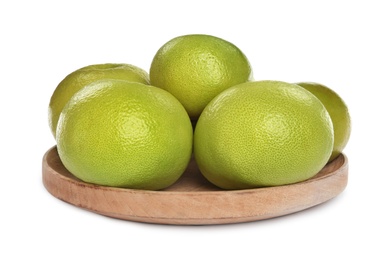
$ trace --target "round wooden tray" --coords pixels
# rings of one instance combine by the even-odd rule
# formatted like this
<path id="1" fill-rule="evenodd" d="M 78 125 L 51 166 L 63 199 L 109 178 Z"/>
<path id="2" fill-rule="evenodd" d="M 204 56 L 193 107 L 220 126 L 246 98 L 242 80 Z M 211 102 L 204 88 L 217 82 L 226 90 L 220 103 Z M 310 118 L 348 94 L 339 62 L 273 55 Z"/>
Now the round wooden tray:
<path id="1" fill-rule="evenodd" d="M 55 145 L 46 152 L 43 158 L 43 183 L 46 188 L 54 197 L 84 209 L 103 215 L 120 219 L 151 223 L 185 225 L 195 225 L 218 224 L 246 222 L 271 218 L 297 212 L 330 200 L 342 192 L 346 188 L 348 177 L 348 158 L 343 154 L 327 165 L 314 177 L 304 182 L 283 186 L 230 191 L 222 190 L 208 182 L 200 173 L 194 160 L 191 161 L 185 173 L 175 184 L 161 191 L 152 191 L 107 187 L 86 183 L 78 179 L 68 172 L 62 164 L 58 155 Z"/>

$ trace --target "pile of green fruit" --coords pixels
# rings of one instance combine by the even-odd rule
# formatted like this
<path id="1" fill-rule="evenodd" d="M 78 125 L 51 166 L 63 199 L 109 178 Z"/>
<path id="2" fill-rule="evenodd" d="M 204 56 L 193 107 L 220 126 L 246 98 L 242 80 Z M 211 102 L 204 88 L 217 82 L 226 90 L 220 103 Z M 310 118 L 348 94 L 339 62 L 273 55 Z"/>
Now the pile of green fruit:
<path id="1" fill-rule="evenodd" d="M 137 189 L 156 190 L 164 189 L 177 181 L 185 171 L 193 154 L 200 171 L 212 184 L 224 189 L 242 189 L 284 185 L 304 181 L 314 176 L 328 163 L 340 155 L 349 140 L 350 132 L 350 116 L 346 105 L 339 95 L 331 89 L 318 83 L 294 83 L 266 80 L 254 80 L 250 62 L 240 49 L 228 41 L 209 35 L 183 35 L 170 40 L 157 51 L 152 61 L 149 73 L 134 65 L 109 63 L 86 66 L 67 75 L 55 89 L 49 104 L 49 125 L 56 140 L 59 157 L 67 170 L 82 181 L 99 185 Z"/>

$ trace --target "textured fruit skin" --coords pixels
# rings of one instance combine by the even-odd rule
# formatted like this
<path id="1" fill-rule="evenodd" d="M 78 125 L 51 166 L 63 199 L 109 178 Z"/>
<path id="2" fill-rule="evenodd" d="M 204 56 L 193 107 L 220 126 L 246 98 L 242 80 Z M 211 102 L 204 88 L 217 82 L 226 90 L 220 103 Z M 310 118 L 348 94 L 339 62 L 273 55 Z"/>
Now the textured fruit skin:
<path id="1" fill-rule="evenodd" d="M 326 108 L 330 116 L 333 123 L 334 134 L 334 138 L 333 151 L 330 157 L 329 161 L 333 160 L 341 154 L 343 150 L 346 146 L 349 140 L 351 131 L 351 121 L 349 111 L 347 106 L 343 99 L 334 91 L 326 86 L 318 83 L 312 82 L 299 82 L 301 83 L 296 83 L 312 93 L 321 101 Z"/>
<path id="2" fill-rule="evenodd" d="M 145 84 L 149 84 L 149 76 L 147 72 L 133 65 L 120 63 L 108 63 L 104 64 L 96 64 L 83 67 L 67 75 L 59 84 L 54 91 L 50 100 L 48 113 L 49 125 L 53 135 L 55 138 L 58 119 L 63 108 L 72 96 L 83 87 L 94 81 L 104 79 L 116 79 L 133 81 Z"/>
<path id="3" fill-rule="evenodd" d="M 150 71 L 150 79 L 152 85 L 165 89 L 174 95 L 184 106 L 191 118 L 196 119 L 200 114 L 209 101 L 222 91 L 234 85 L 248 81 L 252 79 L 252 71 L 251 66 L 247 58 L 241 50 L 231 43 L 217 37 L 206 35 L 195 34 L 180 36 L 172 39 L 163 45 L 156 53 L 151 64 Z"/>
<path id="4" fill-rule="evenodd" d="M 211 182 L 224 189 L 240 189 L 289 184 L 302 181 L 312 177 L 326 164 L 332 150 L 333 140 L 333 132 L 331 120 L 324 106 L 313 94 L 296 85 L 278 81 L 257 81 L 240 84 L 230 88 L 221 93 L 210 102 L 204 110 L 197 123 L 194 135 L 194 155 L 202 174 Z"/>
<path id="5" fill-rule="evenodd" d="M 61 114 L 57 130 L 57 147 L 60 158 L 64 165 L 70 172 L 83 181 L 100 185 L 140 189 L 156 190 L 164 188 L 174 183 L 183 173 L 190 159 L 192 150 L 192 128 L 190 120 L 183 106 L 169 93 L 161 89 L 139 83 L 117 80 L 103 80 L 93 82 L 75 94 L 66 105 Z"/>

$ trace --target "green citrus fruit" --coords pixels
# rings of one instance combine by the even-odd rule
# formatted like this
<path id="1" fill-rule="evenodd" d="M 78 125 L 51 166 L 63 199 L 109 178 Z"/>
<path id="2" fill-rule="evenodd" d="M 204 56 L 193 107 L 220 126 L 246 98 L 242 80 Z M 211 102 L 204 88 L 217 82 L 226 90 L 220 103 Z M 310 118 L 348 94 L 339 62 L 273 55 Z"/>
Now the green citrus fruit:
<path id="1" fill-rule="evenodd" d="M 301 83 L 296 83 L 312 93 L 321 101 L 326 108 L 331 118 L 333 124 L 334 134 L 334 140 L 333 151 L 329 160 L 331 161 L 338 157 L 346 146 L 349 140 L 351 131 L 351 121 L 349 112 L 348 108 L 346 104 L 343 100 L 336 92 L 329 88 L 321 84 L 312 82 L 299 82 Z"/>
<path id="2" fill-rule="evenodd" d="M 206 107 L 199 118 L 194 135 L 194 155 L 201 172 L 210 182 L 224 189 L 237 189 L 283 185 L 299 182 L 311 178 L 324 167 L 331 153 L 333 144 L 333 134 L 332 123 L 326 109 L 316 97 L 298 85 L 277 81 L 255 81 L 236 85 L 224 91 L 214 98 Z"/>
<path id="3" fill-rule="evenodd" d="M 187 113 L 179 101 L 168 92 L 155 87 L 139 83 L 120 80 L 103 80 L 93 82 L 76 93 L 63 109 L 59 121 L 56 140 L 59 156 L 64 165 L 70 172 L 83 181 L 100 185 L 140 189 L 156 190 L 164 188 L 174 183 L 184 171 L 190 159 L 192 151 L 192 126 Z"/>
<path id="4" fill-rule="evenodd" d="M 135 66 L 128 64 L 117 64 L 109 63 L 107 64 L 98 64 L 86 66 L 75 71 L 66 76 L 59 84 L 54 91 L 49 104 L 49 125 L 53 135 L 55 138 L 58 119 L 64 106 L 75 93 L 88 84 L 94 81 L 102 79 L 115 79 L 126 80 L 149 84 L 149 76 L 147 72 Z"/>
<path id="5" fill-rule="evenodd" d="M 209 101 L 222 91 L 234 85 L 248 81 L 252 79 L 252 70 L 249 61 L 241 50 L 230 42 L 213 36 L 196 34 L 180 36 L 170 40 L 161 47 L 154 56 L 150 69 L 150 79 L 152 85 L 165 89 L 174 95 L 183 105 L 192 119 L 197 119 L 200 114 Z"/>

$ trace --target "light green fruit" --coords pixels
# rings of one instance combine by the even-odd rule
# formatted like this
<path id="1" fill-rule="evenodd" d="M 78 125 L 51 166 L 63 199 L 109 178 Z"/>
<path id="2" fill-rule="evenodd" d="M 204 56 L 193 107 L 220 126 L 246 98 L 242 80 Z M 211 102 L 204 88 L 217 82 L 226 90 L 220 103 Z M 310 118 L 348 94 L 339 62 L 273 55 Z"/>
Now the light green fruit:
<path id="1" fill-rule="evenodd" d="M 106 63 L 108 64 L 100 64 L 90 65 L 79 69 L 66 76 L 59 84 L 54 91 L 50 100 L 49 107 L 49 125 L 54 138 L 56 135 L 56 128 L 60 114 L 63 108 L 72 96 L 83 87 L 94 81 L 104 79 L 116 79 L 125 80 L 149 84 L 149 76 L 147 72 L 135 66 L 127 64 Z"/>
<path id="2" fill-rule="evenodd" d="M 65 167 L 74 175 L 83 181 L 100 185 L 138 189 L 157 190 L 170 186 L 180 177 L 185 170 L 190 159 L 192 150 L 192 126 L 189 118 L 185 110 L 178 100 L 169 93 L 161 89 L 139 83 L 119 80 L 103 80 L 94 82 L 77 92 L 70 100 L 62 111 L 57 129 L 57 147 L 60 158 Z"/>
<path id="3" fill-rule="evenodd" d="M 331 155 L 333 144 L 333 133 L 332 122 L 326 109 L 316 97 L 298 85 L 277 81 L 256 81 L 236 85 L 224 91 L 214 98 L 206 107 L 199 118 L 194 135 L 194 155 L 201 172 L 209 181 L 223 189 L 240 189 L 282 185 L 294 183 L 306 180 L 312 177 L 324 167 Z"/>
<path id="4" fill-rule="evenodd" d="M 173 94 L 183 105 L 192 119 L 196 120 L 199 116 L 206 105 L 218 94 L 222 91 L 234 85 L 248 81 L 252 79 L 252 70 L 249 61 L 241 50 L 233 44 L 223 39 L 209 35 L 196 34 L 192 35 L 183 35 L 170 40 L 161 47 L 154 56 L 150 69 L 150 74 L 151 84 L 166 90 Z"/>
<path id="5" fill-rule="evenodd" d="M 333 151 L 329 160 L 330 162 L 340 155 L 346 146 L 349 140 L 351 131 L 351 121 L 349 111 L 347 106 L 343 99 L 333 90 L 321 84 L 312 82 L 302 82 L 300 83 L 296 83 L 312 93 L 321 101 L 326 108 L 330 116 L 333 123 L 334 134 L 334 138 Z"/>

